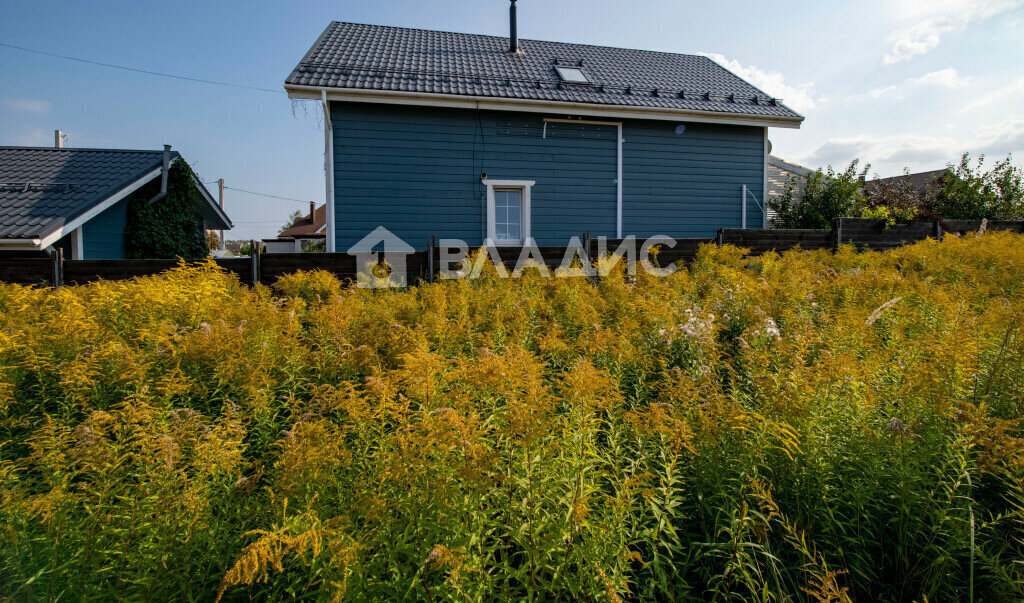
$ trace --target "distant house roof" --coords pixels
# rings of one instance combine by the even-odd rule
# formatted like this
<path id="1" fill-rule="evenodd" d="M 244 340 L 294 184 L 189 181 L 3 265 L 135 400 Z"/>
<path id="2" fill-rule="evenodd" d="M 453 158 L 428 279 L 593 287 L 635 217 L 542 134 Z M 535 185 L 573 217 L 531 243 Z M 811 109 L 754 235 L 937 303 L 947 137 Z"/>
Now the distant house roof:
<path id="1" fill-rule="evenodd" d="M 317 208 L 312 212 L 298 219 L 289 227 L 281 232 L 277 238 L 319 238 L 325 236 L 326 228 L 326 203 Z"/>
<path id="2" fill-rule="evenodd" d="M 0 147 L 0 240 L 41 240 L 64 234 L 92 216 L 159 176 L 163 162 L 163 151 L 102 149 L 41 148 L 36 147 Z M 197 187 L 207 202 L 200 210 L 205 220 L 219 228 L 231 229 L 231 222 L 197 178 Z M 171 152 L 171 161 L 181 156 L 176 152 Z"/>
<path id="3" fill-rule="evenodd" d="M 369 98 L 391 96 L 393 102 L 453 98 L 494 100 L 539 110 L 572 105 L 575 109 L 650 112 L 651 116 L 738 121 L 798 128 L 803 117 L 705 56 L 520 39 L 521 53 L 508 53 L 508 38 L 502 37 L 339 22 L 332 22 L 284 82 L 292 98 L 320 98 L 319 89 Z M 555 68 L 578 68 L 589 84 L 574 83 Z"/>
<path id="4" fill-rule="evenodd" d="M 889 184 L 894 185 L 904 181 L 909 182 L 919 194 L 923 194 L 949 171 L 948 169 L 942 169 L 884 178 L 879 178 L 866 182 L 865 187 L 869 193 L 876 188 L 885 184 Z"/>
<path id="5" fill-rule="evenodd" d="M 814 170 L 794 163 L 788 162 L 774 155 L 769 155 L 768 160 L 769 165 L 803 177 L 806 177 L 811 174 Z"/>

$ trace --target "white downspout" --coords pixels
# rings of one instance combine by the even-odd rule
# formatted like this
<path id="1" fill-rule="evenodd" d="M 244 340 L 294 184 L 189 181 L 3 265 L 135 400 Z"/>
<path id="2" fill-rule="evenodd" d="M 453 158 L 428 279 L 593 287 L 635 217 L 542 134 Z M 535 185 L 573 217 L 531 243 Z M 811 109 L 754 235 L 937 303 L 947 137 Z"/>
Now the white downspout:
<path id="1" fill-rule="evenodd" d="M 768 229 L 768 223 L 768 161 L 769 151 L 768 128 L 764 127 L 764 140 L 763 145 L 764 149 L 763 178 L 763 185 L 761 201 L 762 219 L 762 229 Z"/>
<path id="2" fill-rule="evenodd" d="M 616 238 L 621 239 L 623 236 L 623 188 L 622 182 L 623 160 L 623 127 L 621 121 L 617 125 L 617 176 L 616 180 L 617 184 L 617 223 Z"/>
<path id="3" fill-rule="evenodd" d="M 321 98 L 324 114 L 325 152 L 325 173 L 326 185 L 325 189 L 326 203 L 326 252 L 331 253 L 335 252 L 336 243 L 335 226 L 334 166 L 333 155 L 333 130 L 326 90 L 321 89 Z"/>

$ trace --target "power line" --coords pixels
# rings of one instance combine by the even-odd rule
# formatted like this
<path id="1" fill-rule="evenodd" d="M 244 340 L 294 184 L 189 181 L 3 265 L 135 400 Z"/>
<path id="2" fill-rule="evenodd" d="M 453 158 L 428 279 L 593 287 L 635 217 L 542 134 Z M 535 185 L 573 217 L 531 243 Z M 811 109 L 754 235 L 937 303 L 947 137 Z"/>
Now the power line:
<path id="1" fill-rule="evenodd" d="M 139 73 L 195 82 L 259 91 L 281 94 L 285 94 L 284 91 L 232 83 L 216 81 L 146 70 L 120 65 L 106 63 L 34 49 L 1 42 L 0 46 L 32 53 L 78 62 Z"/>
<path id="2" fill-rule="evenodd" d="M 303 203 L 305 204 L 312 203 L 315 201 L 284 197 L 265 193 L 264 193 L 237 188 L 225 186 L 225 189 L 249 194 L 258 196 Z"/>

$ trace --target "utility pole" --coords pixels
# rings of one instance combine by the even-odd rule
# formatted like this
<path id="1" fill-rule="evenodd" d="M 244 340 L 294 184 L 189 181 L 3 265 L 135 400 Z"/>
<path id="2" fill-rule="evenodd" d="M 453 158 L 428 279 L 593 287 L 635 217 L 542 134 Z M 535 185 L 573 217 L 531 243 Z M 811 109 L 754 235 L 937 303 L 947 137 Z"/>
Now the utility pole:
<path id="1" fill-rule="evenodd" d="M 223 178 L 218 180 L 219 190 L 219 201 L 222 212 L 224 212 L 225 205 L 224 194 L 225 186 L 225 182 Z M 226 250 L 225 231 L 221 229 L 220 234 L 220 249 L 222 252 Z"/>

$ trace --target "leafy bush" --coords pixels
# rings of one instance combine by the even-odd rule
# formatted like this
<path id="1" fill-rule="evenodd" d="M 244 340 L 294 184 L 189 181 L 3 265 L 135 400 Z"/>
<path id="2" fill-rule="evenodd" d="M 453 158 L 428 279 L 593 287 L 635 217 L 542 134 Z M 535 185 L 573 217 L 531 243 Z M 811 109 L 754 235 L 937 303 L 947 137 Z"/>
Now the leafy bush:
<path id="1" fill-rule="evenodd" d="M 738 248 L 705 246 L 692 266 L 669 277 L 541 278 L 500 279 L 487 267 L 482 278 L 391 291 L 343 289 L 316 272 L 281 280 L 279 296 L 266 287 L 247 288 L 209 262 L 153 277 L 53 289 L 0 286 L 0 599 L 104 600 L 462 599 L 816 600 L 1017 600 L 1024 596 L 1024 439 L 1021 428 L 1024 380 L 1024 242 L 1020 234 L 994 233 L 918 244 L 882 253 L 798 251 L 747 258 Z"/>
<path id="2" fill-rule="evenodd" d="M 949 170 L 939 182 L 934 194 L 924 203 L 928 211 L 945 219 L 993 219 L 1008 220 L 1024 218 L 1024 171 L 1012 164 L 1010 157 L 996 163 L 990 171 L 983 172 L 984 155 L 979 157 L 972 167 L 969 154 L 965 153 L 957 165 L 949 164 Z"/>
<path id="3" fill-rule="evenodd" d="M 859 161 L 855 159 L 843 172 L 836 172 L 830 165 L 824 173 L 819 169 L 808 175 L 803 198 L 799 203 L 795 202 L 793 194 L 795 183 L 789 182 L 783 195 L 769 200 L 769 207 L 777 213 L 773 224 L 777 228 L 796 228 L 831 229 L 835 218 L 857 215 L 864 203 L 865 199 L 862 190 L 863 178 L 869 167 L 867 164 L 859 174 L 857 168 Z"/>
<path id="4" fill-rule="evenodd" d="M 274 288 L 287 297 L 300 299 L 308 304 L 319 305 L 329 301 L 341 293 L 342 283 L 334 274 L 319 269 L 308 271 L 298 271 L 283 275 L 275 281 Z"/>
<path id="5" fill-rule="evenodd" d="M 860 217 L 872 219 L 884 220 L 887 226 L 892 226 L 899 222 L 906 222 L 914 218 L 917 214 L 917 207 L 906 208 L 892 207 L 884 205 L 879 206 L 865 207 L 861 212 Z"/>
<path id="6" fill-rule="evenodd" d="M 919 213 L 923 200 L 917 189 L 908 177 L 910 171 L 904 168 L 904 178 L 884 179 L 872 182 L 867 188 L 866 206 L 861 212 L 861 217 L 875 217 L 867 214 L 879 214 L 901 220 L 909 220 Z"/>
<path id="7" fill-rule="evenodd" d="M 172 163 L 168 172 L 167 194 L 161 199 L 153 203 L 148 202 L 160 192 L 160 178 L 156 179 L 133 193 L 129 198 L 125 231 L 125 253 L 127 258 L 154 258 L 173 259 L 179 257 L 189 259 L 205 258 L 209 250 L 203 220 L 199 213 L 199 205 L 203 201 L 196 187 L 191 170 L 187 164 L 179 158 Z"/>

